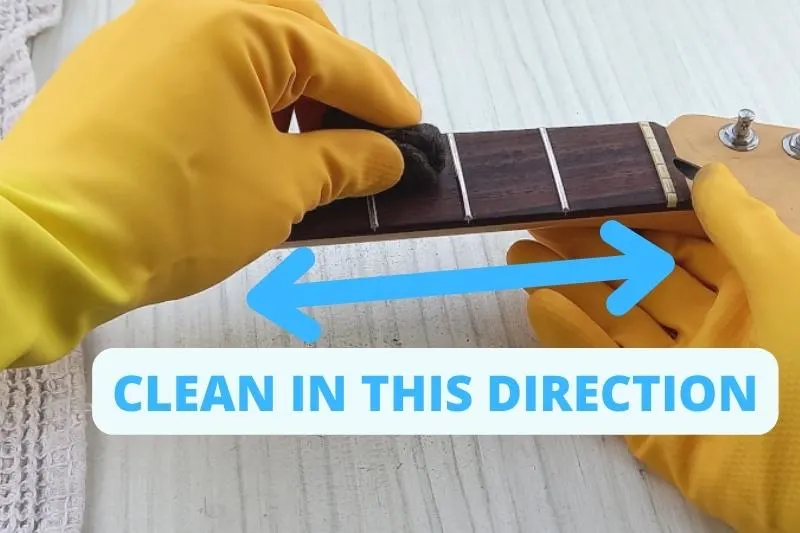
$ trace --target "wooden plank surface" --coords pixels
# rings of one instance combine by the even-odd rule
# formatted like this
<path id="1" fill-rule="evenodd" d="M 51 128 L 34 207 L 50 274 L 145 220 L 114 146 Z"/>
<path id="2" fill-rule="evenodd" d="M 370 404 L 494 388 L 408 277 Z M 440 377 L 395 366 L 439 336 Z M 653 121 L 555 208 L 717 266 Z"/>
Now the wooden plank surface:
<path id="1" fill-rule="evenodd" d="M 617 438 L 357 438 L 114 438 L 90 430 L 86 532 L 447 532 L 705 532 L 726 530 L 685 504 L 675 491 L 642 472 Z M 753 107 L 764 121 L 800 124 L 800 64 L 796 36 L 800 21 L 794 0 L 731 1 L 651 0 L 573 0 L 564 3 L 545 0 L 326 0 L 322 3 L 341 32 L 367 45 L 387 58 L 424 103 L 425 119 L 447 130 L 470 131 L 647 120 L 665 124 L 681 113 L 735 114 L 739 107 Z M 326 331 L 321 346 L 463 347 L 536 345 L 527 327 L 522 294 L 513 293 L 346 306 L 313 311 Z M 252 315 L 245 306 L 245 291 L 285 255 L 284 251 L 269 255 L 221 285 L 187 300 L 137 311 L 100 329 L 85 343 L 89 355 L 112 346 L 188 346 L 229 347 L 298 346 L 288 336 Z M 340 246 L 321 249 L 312 280 L 501 264 L 508 245 L 524 233 Z M 40 83 L 92 28 L 124 11 L 130 0 L 66 0 L 62 26 L 36 40 L 33 56 Z"/>

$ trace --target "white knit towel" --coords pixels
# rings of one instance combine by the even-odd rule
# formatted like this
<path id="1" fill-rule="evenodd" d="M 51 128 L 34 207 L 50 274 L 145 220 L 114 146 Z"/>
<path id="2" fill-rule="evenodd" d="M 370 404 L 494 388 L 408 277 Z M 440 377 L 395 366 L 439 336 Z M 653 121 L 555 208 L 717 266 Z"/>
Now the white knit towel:
<path id="1" fill-rule="evenodd" d="M 83 355 L 79 350 L 53 365 L 0 372 L 0 533 L 80 533 L 82 526 L 85 496 L 84 487 L 86 464 L 86 392 Z M 27 43 L 30 38 L 61 21 L 62 0 L 0 0 L 0 137 L 4 138 L 37 91 Z"/>

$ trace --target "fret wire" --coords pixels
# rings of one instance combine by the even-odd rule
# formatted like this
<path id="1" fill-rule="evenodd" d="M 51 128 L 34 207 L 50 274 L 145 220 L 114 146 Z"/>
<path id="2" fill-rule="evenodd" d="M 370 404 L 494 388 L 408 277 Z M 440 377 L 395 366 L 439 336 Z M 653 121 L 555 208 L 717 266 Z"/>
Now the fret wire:
<path id="1" fill-rule="evenodd" d="M 453 133 L 448 133 L 447 136 L 450 146 L 454 166 L 456 173 L 462 198 L 462 202 L 464 211 L 465 220 L 468 224 L 473 220 L 473 216 L 468 195 L 460 159 L 454 135 Z"/>
<path id="2" fill-rule="evenodd" d="M 570 211 L 570 207 L 568 201 L 565 189 L 555 155 L 546 128 L 539 128 L 540 135 L 542 139 L 550 166 L 553 178 L 558 194 L 562 210 L 565 213 Z"/>
<path id="3" fill-rule="evenodd" d="M 377 231 L 379 227 L 379 222 L 376 201 L 374 196 L 369 196 L 366 200 L 367 204 L 367 208 L 369 217 L 370 226 L 373 231 Z"/>
<path id="4" fill-rule="evenodd" d="M 666 198 L 668 208 L 676 208 L 678 203 L 678 198 L 674 183 L 667 167 L 660 147 L 651 126 L 648 122 L 639 122 L 639 125 L 649 150 L 659 178 L 660 183 Z"/>

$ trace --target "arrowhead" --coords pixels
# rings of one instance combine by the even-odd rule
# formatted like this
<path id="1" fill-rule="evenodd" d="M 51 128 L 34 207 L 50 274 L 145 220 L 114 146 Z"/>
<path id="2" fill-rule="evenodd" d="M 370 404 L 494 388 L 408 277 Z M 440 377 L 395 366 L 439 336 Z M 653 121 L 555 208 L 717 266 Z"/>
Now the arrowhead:
<path id="1" fill-rule="evenodd" d="M 603 224 L 600 229 L 601 238 L 608 244 L 623 254 L 625 259 L 623 270 L 626 274 L 619 279 L 626 279 L 608 298 L 606 304 L 608 310 L 612 315 L 621 316 L 628 312 L 668 277 L 675 268 L 674 258 L 667 252 L 617 221 L 608 221 Z"/>
<path id="2" fill-rule="evenodd" d="M 250 308 L 270 321 L 308 343 L 316 342 L 321 335 L 321 327 L 315 320 L 298 310 L 294 304 L 292 296 L 297 282 L 315 263 L 315 256 L 309 248 L 299 248 L 294 251 L 247 293 L 247 302 Z"/>

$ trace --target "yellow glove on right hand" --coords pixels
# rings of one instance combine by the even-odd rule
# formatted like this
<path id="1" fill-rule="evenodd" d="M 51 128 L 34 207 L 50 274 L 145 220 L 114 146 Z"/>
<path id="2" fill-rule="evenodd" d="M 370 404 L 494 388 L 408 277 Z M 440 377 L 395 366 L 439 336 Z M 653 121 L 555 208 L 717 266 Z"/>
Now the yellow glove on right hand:
<path id="1" fill-rule="evenodd" d="M 749 195 L 725 166 L 713 163 L 699 172 L 693 187 L 694 210 L 711 241 L 662 232 L 643 232 L 644 236 L 674 255 L 677 266 L 672 275 L 632 311 L 619 319 L 606 312 L 605 301 L 617 283 L 529 290 L 528 310 L 530 323 L 545 346 L 558 348 L 645 347 L 762 347 L 777 357 L 780 374 L 780 420 L 772 432 L 763 436 L 638 436 L 625 438 L 633 454 L 653 471 L 677 487 L 687 499 L 742 533 L 787 533 L 800 531 L 800 410 L 800 359 L 797 354 L 800 344 L 800 237 L 789 230 L 769 207 Z M 551 229 L 531 232 L 537 241 L 519 241 L 508 252 L 509 264 L 618 254 L 601 240 L 596 229 Z"/>

